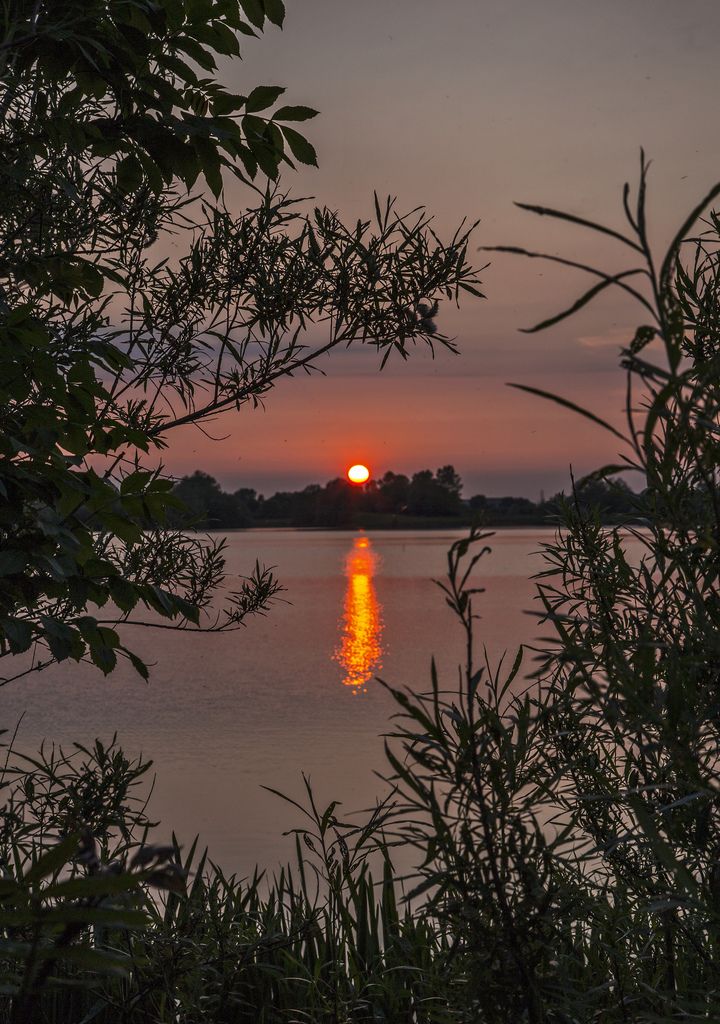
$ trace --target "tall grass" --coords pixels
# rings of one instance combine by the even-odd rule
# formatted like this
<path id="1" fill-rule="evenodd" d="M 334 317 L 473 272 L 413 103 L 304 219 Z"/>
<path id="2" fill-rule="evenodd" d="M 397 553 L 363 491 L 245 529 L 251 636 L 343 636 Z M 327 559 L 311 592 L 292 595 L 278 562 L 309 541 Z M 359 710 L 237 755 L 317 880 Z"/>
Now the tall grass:
<path id="1" fill-rule="evenodd" d="M 10 755 L 3 776 L 6 798 L 0 838 L 0 945 L 6 1021 L 18 1022 L 219 1022 L 461 1022 L 567 1024 L 720 1020 L 720 668 L 720 351 L 720 219 L 701 203 L 682 226 L 658 268 L 647 244 L 644 164 L 635 203 L 625 189 L 626 233 L 543 208 L 530 208 L 611 235 L 638 261 L 619 273 L 592 272 L 595 283 L 571 308 L 537 327 L 550 327 L 610 286 L 633 291 L 647 318 L 621 354 L 628 376 L 625 431 L 581 409 L 622 445 L 620 461 L 597 474 L 610 479 L 625 467 L 641 474 L 646 484 L 628 525 L 609 528 L 570 491 L 536 583 L 544 641 L 493 666 L 478 641 L 479 576 L 489 534 L 476 530 L 450 550 L 443 593 L 465 631 L 465 657 L 458 683 L 447 686 L 433 669 L 429 692 L 393 691 L 398 709 L 386 744 L 391 798 L 360 825 L 338 818 L 336 805 L 318 808 L 308 787 L 294 865 L 274 877 L 229 878 L 196 848 L 153 846 L 151 825 L 139 794 L 147 766 L 127 759 L 116 744 L 68 753 L 48 749 L 31 761 Z M 397 841 L 416 849 L 417 873 L 403 881 L 392 871 L 392 852 Z"/>

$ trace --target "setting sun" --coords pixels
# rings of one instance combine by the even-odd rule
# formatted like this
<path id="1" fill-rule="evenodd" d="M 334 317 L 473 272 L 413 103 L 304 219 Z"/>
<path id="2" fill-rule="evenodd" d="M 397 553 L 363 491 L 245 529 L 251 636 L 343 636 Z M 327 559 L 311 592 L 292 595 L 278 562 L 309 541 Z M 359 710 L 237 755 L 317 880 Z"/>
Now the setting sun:
<path id="1" fill-rule="evenodd" d="M 355 464 L 348 469 L 347 474 L 349 481 L 356 484 L 360 484 L 364 483 L 369 479 L 370 473 L 369 469 L 365 465 L 359 464 Z"/>

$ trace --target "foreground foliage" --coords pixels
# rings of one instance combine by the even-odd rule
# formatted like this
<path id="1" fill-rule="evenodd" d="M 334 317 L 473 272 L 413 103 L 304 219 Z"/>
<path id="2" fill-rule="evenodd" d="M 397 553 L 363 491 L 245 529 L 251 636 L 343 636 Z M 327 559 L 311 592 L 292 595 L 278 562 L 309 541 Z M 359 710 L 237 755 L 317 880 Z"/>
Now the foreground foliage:
<path id="1" fill-rule="evenodd" d="M 632 514 L 642 527 L 609 528 L 571 494 L 537 586 L 544 629 L 533 682 L 521 684 L 522 653 L 507 673 L 478 659 L 475 642 L 477 532 L 451 549 L 444 593 L 465 631 L 467 656 L 458 693 L 433 678 L 429 695 L 395 692 L 400 712 L 387 748 L 396 798 L 358 826 L 308 802 L 307 829 L 297 833 L 297 866 L 275 879 L 228 879 L 195 849 L 156 845 L 137 788 L 147 770 L 112 744 L 66 753 L 48 748 L 32 760 L 8 751 L 0 841 L 0 958 L 4 1020 L 27 1022 L 481 1021 L 489 1024 L 717 1020 L 720 1016 L 720 818 L 718 814 L 718 720 L 720 492 L 718 476 L 720 219 L 698 220 L 720 188 L 690 213 L 657 270 L 647 243 L 644 163 L 636 204 L 624 193 L 628 234 L 554 211 L 530 208 L 611 235 L 641 262 L 613 275 L 584 266 L 597 283 L 568 310 L 537 326 L 550 327 L 608 287 L 620 287 L 641 302 L 646 320 L 622 354 L 629 378 L 626 433 L 581 409 L 623 445 L 622 461 L 599 472 L 600 479 L 632 467 L 646 483 Z M 2 653 L 7 656 L 41 642 L 54 658 L 88 656 L 107 672 L 126 648 L 95 610 L 112 599 L 127 619 L 137 606 L 192 624 L 222 572 L 221 555 L 161 530 L 169 485 L 135 461 L 170 429 L 261 397 L 276 379 L 343 341 L 371 342 L 384 352 L 438 339 L 427 300 L 474 286 L 463 233 L 442 247 L 422 217 L 409 220 L 377 205 L 374 223 L 347 230 L 326 210 L 301 218 L 277 191 L 262 192 L 256 208 L 237 220 L 219 205 L 197 207 L 184 256 L 174 267 L 150 253 L 159 230 L 187 215 L 185 187 L 202 171 L 213 190 L 226 157 L 250 179 L 257 165 L 273 175 L 286 149 L 310 153 L 270 119 L 251 120 L 280 95 L 271 89 L 232 99 L 197 79 L 167 43 L 167 33 L 193 57 L 227 52 L 228 34 L 281 17 L 281 3 L 124 3 L 9 6 L 5 8 L 1 331 L 3 368 Z M 406 904 L 389 860 L 395 840 L 417 847 L 420 865 Z M 228 609 L 231 624 L 270 598 L 273 582 L 260 574 Z M 117 79 L 80 65 L 94 49 L 100 66 L 109 52 L 149 63 Z M 301 327 L 317 320 L 331 329 L 328 344 L 302 349 Z M 146 118 L 162 123 L 163 153 L 155 153 Z M 223 121 L 235 102 L 244 121 L 233 129 Z M 108 457 L 110 469 L 97 472 L 89 457 Z M 91 41 L 71 45 L 78 23 Z"/>
<path id="2" fill-rule="evenodd" d="M 587 269 L 600 280 L 568 310 L 538 326 L 550 327 L 607 287 L 631 289 L 649 316 L 622 353 L 628 377 L 627 433 L 562 399 L 555 400 L 594 420 L 622 443 L 620 463 L 597 471 L 601 479 L 628 468 L 640 472 L 646 484 L 633 512 L 642 525 L 608 528 L 573 495 L 566 500 L 556 540 L 547 545 L 537 590 L 546 635 L 537 643 L 535 682 L 518 695 L 519 660 L 506 678 L 476 660 L 473 648 L 473 588 L 461 561 L 469 546 L 464 541 L 451 552 L 447 599 L 465 625 L 468 649 L 461 700 L 449 704 L 436 683 L 427 699 L 397 694 L 405 710 L 396 734 L 405 756 L 390 755 L 413 823 L 402 831 L 422 853 L 426 906 L 453 934 L 452 970 L 462 977 L 460 1017 L 488 1022 L 717 1020 L 720 1015 L 719 941 L 720 820 L 718 816 L 718 683 L 720 498 L 719 490 L 720 326 L 718 311 L 720 221 L 715 213 L 697 222 L 720 188 L 715 188 L 682 225 L 657 272 L 646 238 L 646 166 L 643 158 L 636 207 L 623 193 L 629 236 L 550 209 L 530 208 L 612 235 L 643 261 L 618 275 Z"/>
<path id="3" fill-rule="evenodd" d="M 57 660 L 87 660 L 108 674 L 124 656 L 144 678 L 149 671 L 115 627 L 161 620 L 180 628 L 237 628 L 249 614 L 265 610 L 278 590 L 271 572 L 248 566 L 246 578 L 225 581 L 223 544 L 168 528 L 179 503 L 160 461 L 171 431 L 204 425 L 222 413 L 260 404 L 280 378 L 317 369 L 317 361 L 340 346 L 373 345 L 383 361 L 394 351 L 404 358 L 415 344 L 451 345 L 430 315 L 439 301 L 476 291 L 477 276 L 466 260 L 467 230 L 442 244 L 421 209 L 402 215 L 393 202 L 375 202 L 371 219 L 348 226 L 330 209 L 298 207 L 277 183 L 280 167 L 315 162 L 314 149 L 292 124 L 314 117 L 311 107 L 278 104 L 284 89 L 263 84 L 233 95 L 217 79 L 217 62 L 240 54 L 240 39 L 284 20 L 282 0 L 65 0 L 61 3 L 10 0 L 0 11 L 0 629 L 0 684 Z M 250 207 L 232 212 L 222 192 L 226 178 L 243 184 Z M 225 606 L 217 617 L 208 611 L 212 595 L 224 583 Z M 19 668 L 15 654 L 32 652 Z"/>
<path id="4" fill-rule="evenodd" d="M 0 1019 L 16 1022 L 97 1020 L 101 1022 L 200 1021 L 218 1022 L 380 1020 L 431 1019 L 442 1010 L 442 956 L 449 943 L 438 930 L 398 905 L 399 892 L 381 835 L 389 810 L 382 806 L 361 826 L 337 819 L 334 805 L 318 811 L 308 788 L 307 827 L 297 833 L 297 867 L 272 879 L 227 877 L 195 849 L 152 845 L 147 839 L 150 825 L 138 787 L 150 764 L 129 761 L 113 741 L 108 748 L 45 751 L 32 760 L 11 755 L 4 772 L 5 806 L 0 852 L 5 878 L 0 885 L 0 957 L 4 992 L 16 994 L 2 1006 Z M 369 862 L 373 857 L 379 874 L 375 884 Z"/>
<path id="5" fill-rule="evenodd" d="M 476 649 L 477 567 L 487 535 L 476 531 L 450 549 L 444 595 L 465 630 L 466 656 L 459 691 L 445 689 L 434 673 L 429 694 L 395 691 L 399 712 L 387 746 L 394 796 L 362 824 L 338 820 L 336 805 L 318 810 L 308 789 L 307 826 L 297 831 L 297 866 L 275 878 L 229 879 L 194 848 L 155 847 L 145 810 L 134 795 L 148 766 L 128 761 L 115 744 L 67 754 L 48 750 L 32 761 L 8 753 L 0 846 L 0 954 L 7 1021 L 196 1022 L 483 1021 L 489 1024 L 717 1020 L 719 1016 L 720 820 L 718 813 L 718 716 L 720 495 L 718 491 L 718 302 L 720 219 L 714 214 L 696 224 L 704 206 L 691 213 L 656 275 L 645 240 L 645 165 L 635 212 L 624 199 L 634 235 L 618 239 L 646 259 L 645 268 L 601 277 L 602 288 L 645 274 L 652 300 L 638 293 L 652 317 L 622 353 L 629 379 L 627 435 L 604 423 L 626 446 L 624 462 L 598 471 L 601 479 L 626 466 L 642 473 L 647 484 L 632 515 L 642 526 L 603 527 L 597 514 L 571 494 L 537 582 L 541 621 L 549 634 L 537 646 L 534 677 L 522 683 L 523 650 L 509 670 L 491 666 Z M 394 876 L 390 858 L 396 841 L 417 849 L 419 873 L 403 882 Z"/>

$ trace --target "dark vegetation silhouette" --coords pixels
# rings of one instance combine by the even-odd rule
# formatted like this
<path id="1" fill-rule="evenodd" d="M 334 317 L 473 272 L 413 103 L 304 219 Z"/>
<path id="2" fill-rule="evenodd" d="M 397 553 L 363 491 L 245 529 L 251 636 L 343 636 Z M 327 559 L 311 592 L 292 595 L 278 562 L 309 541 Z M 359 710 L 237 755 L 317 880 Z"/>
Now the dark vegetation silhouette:
<path id="1" fill-rule="evenodd" d="M 183 510 L 171 515 L 173 526 L 205 530 L 271 526 L 339 528 L 426 528 L 470 525 L 478 522 L 490 526 L 547 525 L 556 521 L 563 501 L 562 493 L 537 503 L 523 497 L 488 497 L 481 494 L 462 499 L 462 480 L 451 464 L 435 471 L 423 470 L 408 476 L 390 471 L 360 487 L 339 477 L 323 485 L 311 484 L 296 492 L 279 492 L 267 498 L 248 487 L 226 493 L 211 475 L 199 470 L 177 481 L 172 493 L 183 503 Z M 605 480 L 586 480 L 576 492 L 577 500 L 585 507 L 597 509 L 604 521 L 633 521 L 638 513 L 637 496 L 622 479 Z"/>
<path id="2" fill-rule="evenodd" d="M 294 865 L 273 879 L 227 877 L 197 847 L 155 846 L 142 786 L 149 765 L 127 757 L 115 742 L 25 757 L 9 746 L 1 774 L 5 800 L 0 819 L 0 1018 L 14 1024 L 102 1024 L 385 1021 L 517 1023 L 714 1021 L 720 1018 L 720 817 L 718 813 L 719 493 L 720 218 L 710 209 L 720 186 L 689 213 L 661 261 L 655 261 L 647 243 L 645 159 L 636 196 L 622 194 L 628 233 L 540 207 L 529 209 L 614 238 L 634 263 L 612 274 L 585 266 L 595 283 L 571 308 L 537 326 L 547 329 L 609 287 L 631 291 L 643 309 L 643 322 L 621 353 L 629 386 L 624 431 L 561 398 L 553 398 L 612 433 L 620 449 L 619 463 L 598 470 L 595 480 L 612 479 L 625 468 L 641 475 L 645 487 L 632 499 L 642 527 L 606 526 L 577 486 L 559 506 L 561 522 L 536 583 L 541 641 L 506 664 L 490 665 L 478 641 L 479 573 L 489 534 L 475 530 L 451 548 L 442 589 L 464 632 L 466 654 L 459 685 L 443 683 L 432 668 L 429 692 L 393 691 L 399 708 L 387 744 L 392 797 L 362 821 L 316 805 L 309 785 Z M 168 509 L 168 481 L 122 461 L 163 434 L 164 413 L 151 396 L 174 393 L 177 423 L 262 393 L 299 352 L 241 371 L 235 353 L 169 327 L 157 337 L 145 320 L 132 337 L 106 325 L 98 275 L 126 289 L 124 273 L 181 328 L 196 299 L 194 272 L 207 284 L 204 255 L 219 259 L 213 233 L 171 282 L 136 263 L 112 263 L 130 216 L 161 208 L 169 174 L 203 172 L 215 188 L 225 155 L 272 172 L 286 145 L 308 155 L 301 141 L 256 114 L 273 91 L 231 99 L 189 68 L 180 52 L 212 72 L 212 50 L 234 53 L 237 32 L 283 16 L 280 0 L 106 3 L 6 5 L 1 56 L 4 74 L 2 323 L 2 644 L 7 660 L 36 642 L 56 658 L 86 656 L 110 672 L 120 644 L 92 610 L 107 603 L 148 604 L 172 621 L 202 607 L 203 575 L 187 598 L 176 580 L 209 558 L 188 535 L 159 529 L 148 541 L 142 526 Z M 390 862 L 394 842 L 416 847 L 418 874 L 399 881 Z M 406 295 L 390 310 L 422 335 L 433 321 Z M 273 213 L 270 195 L 242 228 L 260 249 Z M 115 233 L 99 238 L 88 224 L 96 208 L 106 211 Z M 223 119 L 236 102 L 251 120 L 238 136 Z M 88 467 L 90 455 L 110 455 L 123 479 Z M 212 231 L 228 240 L 236 226 L 211 210 Z M 380 347 L 397 337 L 374 322 Z M 273 260 L 288 252 L 273 233 Z M 103 519 L 104 531 L 90 530 L 88 515 Z M 168 535 L 167 564 L 154 558 Z M 176 102 L 197 103 L 175 119 Z M 407 275 L 419 254 L 409 243 Z M 261 606 L 255 583 L 246 599 Z"/>
<path id="3" fill-rule="evenodd" d="M 0 615 L 0 660 L 17 674 L 15 654 L 33 650 L 32 671 L 63 659 L 90 660 L 106 674 L 124 657 L 145 677 L 148 671 L 117 626 L 161 620 L 180 628 L 233 629 L 272 602 L 278 583 L 267 569 L 255 567 L 237 592 L 222 588 L 224 607 L 208 611 L 224 577 L 223 542 L 169 529 L 169 514 L 180 506 L 159 461 L 174 429 L 193 425 L 200 429 L 220 414 L 265 400 L 278 379 L 316 370 L 317 360 L 341 346 L 372 345 L 382 361 L 421 345 L 454 347 L 427 314 L 427 305 L 477 293 L 477 275 L 466 259 L 469 231 L 463 228 L 443 245 L 421 209 L 402 216 L 392 200 L 374 202 L 371 219 L 346 227 L 334 211 L 295 203 L 277 182 L 280 168 L 316 162 L 313 148 L 293 125 L 316 115 L 307 106 L 280 104 L 284 89 L 263 84 L 233 95 L 216 79 L 216 62 L 240 55 L 239 39 L 284 20 L 281 0 L 67 0 L 61 4 L 12 0 L 0 11 L 0 185 L 0 405 L 2 497 L 9 508 L 2 521 L 0 560 L 4 599 Z M 222 174 L 243 186 L 252 206 L 232 213 L 224 200 Z"/>

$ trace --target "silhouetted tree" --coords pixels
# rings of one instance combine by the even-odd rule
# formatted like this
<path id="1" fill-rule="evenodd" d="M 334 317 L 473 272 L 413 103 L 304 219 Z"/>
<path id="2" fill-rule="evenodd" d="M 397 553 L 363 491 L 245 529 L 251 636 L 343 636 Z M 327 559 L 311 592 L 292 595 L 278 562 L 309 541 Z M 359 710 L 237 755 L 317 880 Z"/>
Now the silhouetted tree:
<path id="1" fill-rule="evenodd" d="M 436 473 L 436 481 L 450 493 L 460 497 L 462 490 L 462 480 L 453 465 L 449 464 L 438 469 Z"/>
<path id="2" fill-rule="evenodd" d="M 245 513 L 249 521 L 252 521 L 260 516 L 264 500 L 263 495 L 258 495 L 255 489 L 249 488 L 240 488 L 234 492 L 234 496 L 238 503 L 240 510 Z"/>
<path id="3" fill-rule="evenodd" d="M 356 519 L 358 512 L 362 510 L 364 495 L 363 490 L 344 479 L 338 478 L 329 482 L 317 494 L 314 507 L 314 520 L 313 525 L 331 527 L 343 527 L 352 526 Z"/>
<path id="4" fill-rule="evenodd" d="M 410 484 L 408 496 L 408 511 L 412 514 L 421 516 L 458 515 L 463 507 L 460 498 L 461 483 L 452 466 L 448 466 L 437 472 L 442 474 L 442 479 L 435 475 L 428 469 L 415 473 Z"/>
<path id="5" fill-rule="evenodd" d="M 216 480 L 208 474 L 198 470 L 191 475 L 183 477 L 173 488 L 173 494 L 181 501 L 184 508 L 181 513 L 176 513 L 176 522 L 208 529 L 220 529 L 246 527 L 252 524 L 252 518 L 246 506 L 237 495 L 224 492 Z"/>
<path id="6" fill-rule="evenodd" d="M 408 476 L 387 471 L 378 483 L 378 511 L 399 514 L 407 511 L 408 506 L 410 482 Z"/>

